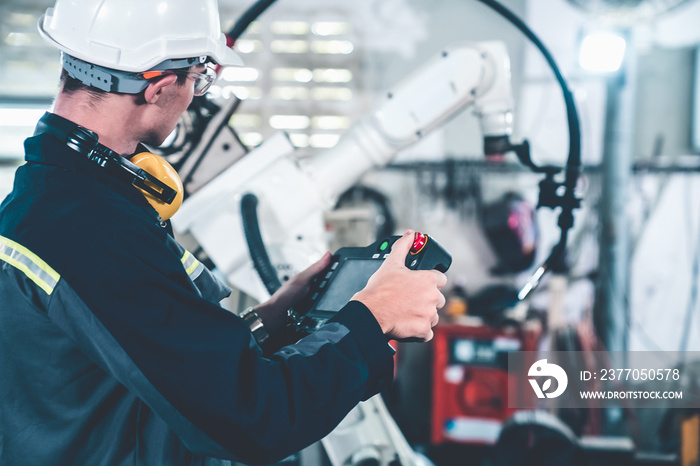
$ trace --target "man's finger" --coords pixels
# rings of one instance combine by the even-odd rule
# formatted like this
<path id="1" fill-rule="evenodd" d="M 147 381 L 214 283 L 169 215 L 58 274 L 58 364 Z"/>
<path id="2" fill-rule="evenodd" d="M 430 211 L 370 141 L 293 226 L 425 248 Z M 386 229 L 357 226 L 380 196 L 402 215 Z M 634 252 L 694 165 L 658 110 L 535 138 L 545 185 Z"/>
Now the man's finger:
<path id="1" fill-rule="evenodd" d="M 438 310 L 444 307 L 446 303 L 446 299 L 444 295 L 441 292 L 440 295 L 436 309 L 438 309 Z"/>
<path id="2" fill-rule="evenodd" d="M 442 289 L 447 283 L 447 278 L 445 274 L 435 270 L 433 270 L 434 276 L 435 274 L 436 285 L 438 289 Z"/>
<path id="3" fill-rule="evenodd" d="M 310 266 L 306 269 L 308 270 L 314 275 L 318 274 L 330 264 L 331 258 L 332 256 L 330 252 L 326 252 L 319 260 Z"/>

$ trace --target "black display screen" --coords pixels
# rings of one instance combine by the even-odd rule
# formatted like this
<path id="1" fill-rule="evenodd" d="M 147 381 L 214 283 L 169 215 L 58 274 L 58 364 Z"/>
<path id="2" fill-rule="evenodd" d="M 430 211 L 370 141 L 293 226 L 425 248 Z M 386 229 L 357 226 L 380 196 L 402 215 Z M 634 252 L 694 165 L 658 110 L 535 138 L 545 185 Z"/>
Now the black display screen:
<path id="1" fill-rule="evenodd" d="M 326 311 L 337 312 L 348 303 L 354 294 L 364 288 L 369 280 L 370 276 L 374 274 L 382 264 L 384 260 L 354 259 L 348 259 L 339 263 L 339 268 L 335 272 L 333 277 L 315 309 L 319 311 Z"/>

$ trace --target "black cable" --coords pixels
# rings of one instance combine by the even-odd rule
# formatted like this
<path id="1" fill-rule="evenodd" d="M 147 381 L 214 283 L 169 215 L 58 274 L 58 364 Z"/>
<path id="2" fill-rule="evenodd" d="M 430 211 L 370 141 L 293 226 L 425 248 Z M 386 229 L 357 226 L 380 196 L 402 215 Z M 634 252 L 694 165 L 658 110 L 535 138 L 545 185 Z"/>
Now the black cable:
<path id="1" fill-rule="evenodd" d="M 241 200 L 241 213 L 244 231 L 249 252 L 253 264 L 268 292 L 271 295 L 282 286 L 276 271 L 269 258 L 261 235 L 257 213 L 258 198 L 253 193 L 246 193 Z"/>
<path id="2" fill-rule="evenodd" d="M 258 0 L 241 15 L 241 17 L 237 20 L 232 29 L 228 32 L 227 36 L 235 42 L 255 19 L 266 10 L 269 6 L 275 2 L 275 0 Z"/>
<path id="3" fill-rule="evenodd" d="M 569 231 L 573 225 L 573 210 L 579 206 L 579 201 L 575 196 L 574 190 L 576 186 L 581 168 L 581 139 L 580 124 L 573 96 L 553 57 L 541 41 L 527 25 L 508 9 L 494 0 L 478 0 L 497 12 L 519 29 L 540 51 L 551 68 L 562 91 L 565 103 L 569 133 L 570 146 L 565 171 L 565 179 L 562 185 L 553 181 L 554 172 L 544 170 L 547 176 L 540 184 L 540 205 L 546 205 L 550 207 L 560 206 L 562 208 L 558 221 L 558 225 L 561 231 L 559 242 L 554 247 L 542 267 L 546 269 L 553 268 L 558 269 L 564 267 L 564 254 Z M 556 189 L 561 186 L 565 187 L 563 195 L 557 194 Z M 545 194 L 555 202 L 542 203 Z M 531 168 L 535 170 L 534 164 L 530 163 Z"/>
<path id="4" fill-rule="evenodd" d="M 570 147 L 567 165 L 567 176 L 569 168 L 577 168 L 581 166 L 580 147 L 580 126 L 573 96 L 565 80 L 552 55 L 541 41 L 528 26 L 513 13 L 495 0 L 479 0 L 500 14 L 520 30 L 538 49 L 542 54 L 555 75 L 557 81 L 561 88 L 566 105 L 569 130 Z"/>

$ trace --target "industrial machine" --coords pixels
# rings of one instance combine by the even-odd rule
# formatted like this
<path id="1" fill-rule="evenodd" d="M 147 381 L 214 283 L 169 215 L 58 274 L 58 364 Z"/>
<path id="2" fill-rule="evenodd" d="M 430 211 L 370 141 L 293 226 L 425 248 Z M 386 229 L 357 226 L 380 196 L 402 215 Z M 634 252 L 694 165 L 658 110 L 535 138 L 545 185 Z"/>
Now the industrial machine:
<path id="1" fill-rule="evenodd" d="M 365 172 L 388 164 L 399 151 L 420 140 L 459 111 L 471 106 L 480 119 L 485 152 L 491 154 L 513 151 L 524 164 L 546 177 L 540 184 L 540 206 L 562 207 L 558 222 L 562 232 L 560 242 L 520 294 L 522 300 L 534 288 L 542 275 L 564 251 L 568 231 L 573 223 L 572 211 L 579 203 L 574 193 L 580 160 L 580 133 L 573 97 L 552 58 L 538 39 L 520 20 L 494 0 L 481 0 L 515 25 L 542 51 L 560 83 L 566 104 L 571 145 L 564 182 L 556 182 L 553 177 L 563 169 L 551 166 L 540 167 L 531 162 L 528 143 L 512 145 L 513 101 L 510 85 L 510 66 L 507 51 L 501 42 L 463 43 L 445 48 L 421 68 L 382 96 L 374 110 L 354 124 L 334 147 L 302 160 L 296 157 L 294 147 L 283 133 L 276 134 L 247 155 L 231 154 L 231 145 L 237 140 L 226 124 L 236 104 L 228 104 L 204 125 L 189 152 L 196 154 L 192 161 L 185 160 L 178 166 L 186 171 L 185 188 L 194 187 L 172 222 L 179 235 L 192 235 L 229 283 L 261 302 L 279 287 L 280 281 L 303 269 L 327 250 L 322 214 L 331 209 L 341 194 L 356 183 Z M 377 396 L 356 407 L 322 443 L 333 465 L 388 464 L 416 465 L 424 462 L 412 450 L 389 414 L 381 398 Z M 243 29 L 274 0 L 258 0 L 236 25 L 230 34 L 233 43 Z M 219 167 L 228 167 L 215 177 L 208 173 L 198 177 L 196 173 L 205 155 L 214 160 L 218 152 L 221 156 Z"/>
<path id="2" fill-rule="evenodd" d="M 470 323 L 458 323 L 442 324 L 436 327 L 433 346 L 432 369 L 431 443 L 437 445 L 445 443 L 454 443 L 474 445 L 494 445 L 498 439 L 504 422 L 515 413 L 515 409 L 508 407 L 508 392 L 509 378 L 517 376 L 508 374 L 508 351 L 536 351 L 540 333 L 539 322 L 514 324 L 498 327 L 484 324 L 479 318 Z M 528 398 L 520 406 L 530 404 L 534 409 L 536 400 L 529 391 L 519 395 Z"/>

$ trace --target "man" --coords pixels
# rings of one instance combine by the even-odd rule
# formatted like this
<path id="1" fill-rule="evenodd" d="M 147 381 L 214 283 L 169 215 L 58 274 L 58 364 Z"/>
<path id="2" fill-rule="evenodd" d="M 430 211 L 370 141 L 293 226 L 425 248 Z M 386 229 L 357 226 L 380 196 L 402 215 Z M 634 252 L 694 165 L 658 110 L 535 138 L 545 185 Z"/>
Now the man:
<path id="1" fill-rule="evenodd" d="M 228 65 L 240 63 L 221 35 L 216 0 L 126 1 L 59 0 L 40 22 L 40 32 L 63 51 L 62 83 L 52 112 L 43 117 L 34 136 L 25 142 L 27 164 L 18 169 L 13 190 L 0 207 L 0 465 L 195 465 L 226 464 L 228 459 L 257 464 L 274 462 L 322 438 L 359 402 L 390 386 L 394 359 L 387 338 L 429 340 L 444 298 L 440 292 L 446 277 L 435 271 L 410 271 L 402 265 L 414 238 L 410 231 L 396 243 L 389 257 L 361 292 L 319 331 L 265 358 L 247 322 L 218 306 L 229 291 L 171 237 L 169 226 L 139 190 L 123 179 L 111 160 L 95 157 L 93 134 L 103 146 L 127 157 L 140 149 L 141 142 L 159 146 L 195 95 L 204 92 L 211 82 L 207 62 Z M 311 278 L 330 263 L 327 254 L 248 315 L 272 337 L 283 329 L 285 312 L 304 296 Z"/>

